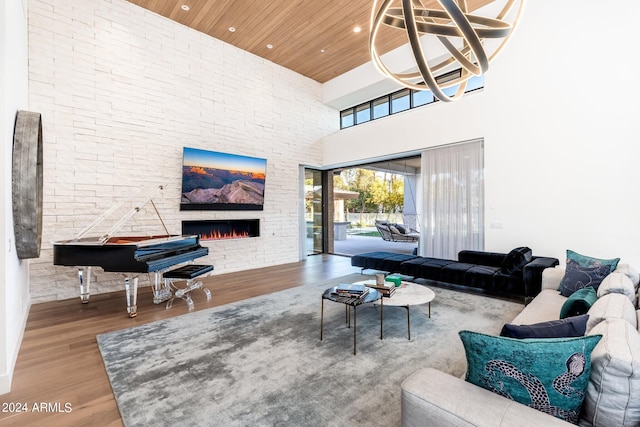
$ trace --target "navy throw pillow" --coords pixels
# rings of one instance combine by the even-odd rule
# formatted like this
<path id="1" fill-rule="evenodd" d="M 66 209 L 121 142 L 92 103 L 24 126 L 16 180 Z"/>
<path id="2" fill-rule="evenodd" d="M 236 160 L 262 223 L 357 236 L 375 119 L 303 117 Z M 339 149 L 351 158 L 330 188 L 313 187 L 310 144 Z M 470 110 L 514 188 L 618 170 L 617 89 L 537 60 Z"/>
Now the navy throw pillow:
<path id="1" fill-rule="evenodd" d="M 559 285 L 559 289 L 562 296 L 568 297 L 578 290 L 588 287 L 592 287 L 597 291 L 599 286 L 606 276 L 610 274 L 610 266 L 606 265 L 602 265 L 590 267 L 584 267 L 574 261 L 568 260 L 566 265 L 565 274 Z"/>
<path id="2" fill-rule="evenodd" d="M 584 336 L 586 329 L 588 318 L 588 314 L 584 314 L 577 316 L 569 317 L 562 319 L 544 322 L 528 325 L 523 325 L 505 324 L 500 334 L 502 336 L 519 339 L 528 338 L 552 338 L 575 337 Z"/>

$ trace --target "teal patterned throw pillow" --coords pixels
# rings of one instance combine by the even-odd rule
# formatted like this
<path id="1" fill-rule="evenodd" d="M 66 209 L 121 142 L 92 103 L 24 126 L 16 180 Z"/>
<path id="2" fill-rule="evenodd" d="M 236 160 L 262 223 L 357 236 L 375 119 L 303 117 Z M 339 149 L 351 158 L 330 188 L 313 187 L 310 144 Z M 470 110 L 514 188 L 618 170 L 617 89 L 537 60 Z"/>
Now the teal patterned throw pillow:
<path id="1" fill-rule="evenodd" d="M 464 345 L 467 361 L 466 381 L 538 410 L 576 425 L 589 380 L 591 361 L 591 352 L 602 336 L 596 335 L 573 338 L 517 339 L 492 336 L 469 331 L 458 332 Z"/>
<path id="2" fill-rule="evenodd" d="M 567 261 L 573 261 L 582 267 L 588 268 L 591 267 L 596 267 L 605 266 L 609 267 L 609 273 L 614 271 L 617 267 L 617 266 L 621 258 L 606 259 L 602 259 L 596 258 L 589 256 L 583 255 L 571 250 L 566 249 L 566 253 L 567 257 Z"/>

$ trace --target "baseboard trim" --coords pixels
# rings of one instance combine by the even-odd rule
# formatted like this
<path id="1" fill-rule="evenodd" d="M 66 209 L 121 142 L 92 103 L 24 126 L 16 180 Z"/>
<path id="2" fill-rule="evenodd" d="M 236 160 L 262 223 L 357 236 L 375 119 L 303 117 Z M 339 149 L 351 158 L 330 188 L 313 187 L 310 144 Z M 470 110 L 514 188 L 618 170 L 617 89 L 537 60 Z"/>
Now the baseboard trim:
<path id="1" fill-rule="evenodd" d="M 1 375 L 0 376 L 0 395 L 9 393 L 11 389 L 14 371 L 21 346 L 31 305 L 31 298 L 29 294 L 27 300 L 26 309 L 24 312 L 20 327 L 20 333 L 18 336 L 17 342 L 14 348 L 14 352 L 8 361 L 7 368 L 7 372 Z"/>

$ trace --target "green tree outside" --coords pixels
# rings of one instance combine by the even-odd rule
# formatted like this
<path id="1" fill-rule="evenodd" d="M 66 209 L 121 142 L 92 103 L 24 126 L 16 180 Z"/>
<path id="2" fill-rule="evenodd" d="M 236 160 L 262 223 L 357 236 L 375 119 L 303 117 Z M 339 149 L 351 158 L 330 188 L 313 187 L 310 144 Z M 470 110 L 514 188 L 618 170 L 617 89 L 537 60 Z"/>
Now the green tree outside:
<path id="1" fill-rule="evenodd" d="M 348 212 L 364 214 L 365 213 L 384 213 L 388 214 L 401 211 L 404 205 L 404 179 L 402 175 L 389 173 L 379 174 L 372 170 L 359 168 L 344 169 L 339 175 L 334 176 L 334 187 L 346 190 L 354 191 L 360 193 L 357 199 L 345 201 L 345 207 Z M 361 215 L 360 226 L 365 226 L 364 221 Z"/>

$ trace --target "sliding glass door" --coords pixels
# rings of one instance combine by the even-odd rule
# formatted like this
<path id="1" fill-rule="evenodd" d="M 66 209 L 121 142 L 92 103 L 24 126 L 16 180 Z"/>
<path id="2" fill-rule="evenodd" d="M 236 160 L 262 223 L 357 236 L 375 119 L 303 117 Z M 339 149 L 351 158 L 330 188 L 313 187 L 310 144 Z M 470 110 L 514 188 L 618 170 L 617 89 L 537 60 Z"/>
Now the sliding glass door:
<path id="1" fill-rule="evenodd" d="M 306 244 L 305 246 L 307 255 L 323 254 L 324 229 L 323 206 L 323 192 L 322 171 L 315 169 L 305 168 L 304 175 L 305 201 Z"/>

